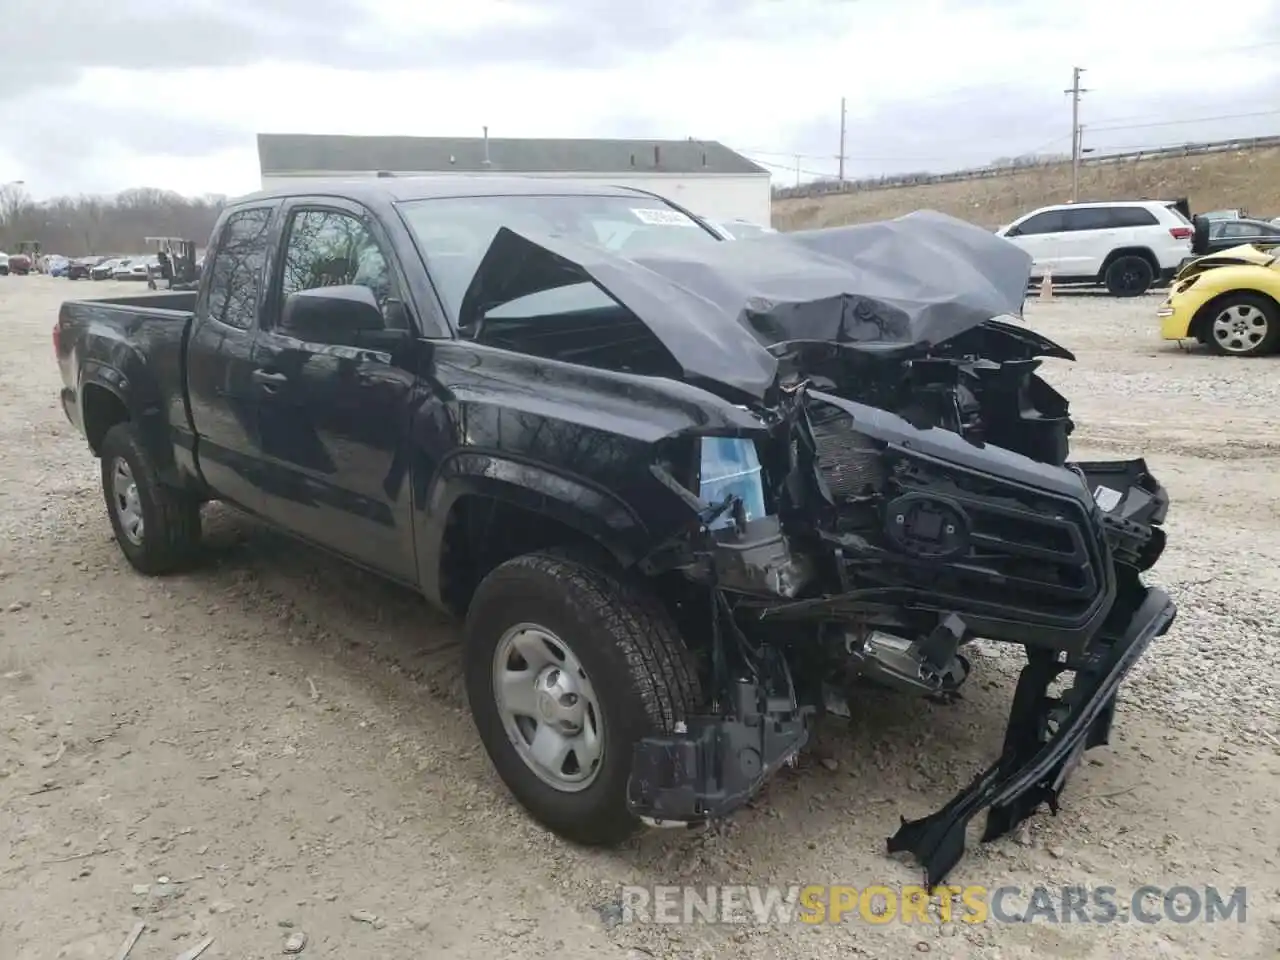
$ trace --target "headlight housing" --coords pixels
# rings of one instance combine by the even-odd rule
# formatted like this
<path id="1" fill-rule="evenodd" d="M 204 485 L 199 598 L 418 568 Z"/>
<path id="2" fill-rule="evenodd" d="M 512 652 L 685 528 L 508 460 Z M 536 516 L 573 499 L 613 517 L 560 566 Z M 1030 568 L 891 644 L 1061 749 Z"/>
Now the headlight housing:
<path id="1" fill-rule="evenodd" d="M 760 519 L 766 515 L 762 470 L 754 440 L 732 437 L 702 437 L 700 441 L 698 497 L 711 504 L 721 503 L 731 494 L 741 499 L 746 521 Z M 734 519 L 731 511 L 725 511 L 711 525 L 714 530 L 733 525 Z"/>

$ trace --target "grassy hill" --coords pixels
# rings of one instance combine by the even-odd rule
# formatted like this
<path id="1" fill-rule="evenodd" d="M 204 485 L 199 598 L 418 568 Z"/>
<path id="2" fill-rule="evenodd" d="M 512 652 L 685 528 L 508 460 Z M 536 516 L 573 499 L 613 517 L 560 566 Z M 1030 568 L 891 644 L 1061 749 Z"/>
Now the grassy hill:
<path id="1" fill-rule="evenodd" d="M 776 200 L 773 205 L 773 225 L 780 230 L 824 227 L 885 219 L 921 209 L 934 209 L 993 229 L 1038 206 L 1069 201 L 1071 179 L 1070 164 L 1060 164 L 999 177 L 881 189 L 819 197 Z M 1243 206 L 1254 216 L 1280 216 L 1280 148 L 1273 147 L 1235 152 L 1159 158 L 1080 167 L 1080 199 L 1091 200 L 1189 197 L 1192 212 Z"/>

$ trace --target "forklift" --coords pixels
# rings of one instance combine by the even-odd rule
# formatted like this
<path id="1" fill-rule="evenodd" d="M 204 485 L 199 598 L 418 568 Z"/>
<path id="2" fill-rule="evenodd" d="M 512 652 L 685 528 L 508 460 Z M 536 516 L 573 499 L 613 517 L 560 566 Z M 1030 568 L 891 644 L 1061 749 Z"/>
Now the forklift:
<path id="1" fill-rule="evenodd" d="M 198 285 L 198 272 L 196 268 L 196 245 L 194 241 L 182 238 L 166 237 L 146 237 L 145 242 L 149 245 L 155 244 L 157 251 L 158 267 L 148 269 L 148 288 L 153 290 L 158 289 L 157 279 L 166 282 L 169 290 L 192 290 Z"/>

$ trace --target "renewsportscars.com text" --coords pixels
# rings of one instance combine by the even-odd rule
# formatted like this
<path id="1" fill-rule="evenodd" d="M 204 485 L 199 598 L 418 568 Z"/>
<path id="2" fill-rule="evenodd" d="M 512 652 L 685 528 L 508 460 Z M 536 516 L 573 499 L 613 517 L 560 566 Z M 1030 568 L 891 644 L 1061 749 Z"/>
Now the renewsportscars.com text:
<path id="1" fill-rule="evenodd" d="M 1018 887 L 940 886 L 931 894 L 923 887 L 818 885 L 768 886 L 657 886 L 624 886 L 620 892 L 623 923 L 824 924 L 858 922 L 871 924 L 1010 923 L 1156 923 L 1245 922 L 1247 914 L 1247 890 L 1243 886 L 1224 891 L 1212 886 L 1141 886 L 1126 894 L 1110 886 Z"/>

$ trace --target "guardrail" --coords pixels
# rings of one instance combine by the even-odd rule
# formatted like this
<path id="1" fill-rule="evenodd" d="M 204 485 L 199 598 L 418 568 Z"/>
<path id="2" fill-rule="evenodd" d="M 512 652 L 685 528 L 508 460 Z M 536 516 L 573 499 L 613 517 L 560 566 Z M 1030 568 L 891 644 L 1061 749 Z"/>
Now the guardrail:
<path id="1" fill-rule="evenodd" d="M 972 168 L 940 174 L 909 174 L 857 180 L 822 180 L 791 187 L 775 187 L 772 192 L 774 199 L 802 198 L 931 184 L 1010 176 L 1032 170 L 1069 166 L 1071 162 L 1055 159 L 1041 163 L 1029 163 Z M 1175 146 L 1083 157 L 1080 162 L 1085 167 L 1172 157 L 1188 156 L 1257 149 L 1280 146 L 1280 135 L 1193 143 Z"/>

